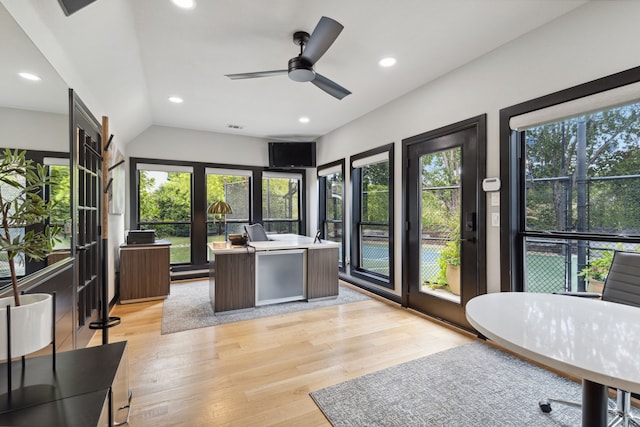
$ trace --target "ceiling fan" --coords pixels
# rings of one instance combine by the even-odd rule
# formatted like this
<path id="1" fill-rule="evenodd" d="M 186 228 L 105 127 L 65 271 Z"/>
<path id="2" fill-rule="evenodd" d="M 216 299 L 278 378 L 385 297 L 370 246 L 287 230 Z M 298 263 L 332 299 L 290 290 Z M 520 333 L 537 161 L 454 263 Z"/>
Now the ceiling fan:
<path id="1" fill-rule="evenodd" d="M 333 19 L 323 16 L 316 26 L 311 35 L 303 31 L 298 31 L 293 34 L 293 42 L 300 47 L 300 54 L 288 61 L 288 69 L 234 74 L 225 75 L 233 80 L 266 77 L 288 74 L 289 78 L 298 82 L 310 82 L 329 94 L 341 100 L 352 92 L 314 71 L 314 65 L 335 41 L 344 27 Z"/>

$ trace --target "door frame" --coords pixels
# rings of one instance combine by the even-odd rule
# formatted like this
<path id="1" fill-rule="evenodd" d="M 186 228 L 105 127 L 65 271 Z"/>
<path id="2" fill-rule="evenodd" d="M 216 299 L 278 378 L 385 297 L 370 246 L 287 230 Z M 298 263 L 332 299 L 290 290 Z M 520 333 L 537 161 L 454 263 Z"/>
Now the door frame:
<path id="1" fill-rule="evenodd" d="M 402 164 L 403 168 L 402 181 L 402 213 L 403 223 L 402 244 L 402 307 L 409 307 L 409 294 L 410 290 L 409 281 L 409 238 L 410 234 L 409 223 L 409 150 L 413 145 L 472 128 L 476 130 L 475 165 L 475 178 L 476 190 L 475 194 L 476 212 L 476 261 L 477 279 L 476 283 L 477 295 L 487 293 L 486 276 L 486 217 L 487 196 L 482 190 L 482 181 L 486 175 L 486 113 L 449 125 L 407 138 L 402 140 Z M 468 298 L 460 300 L 463 310 Z M 455 325 L 464 327 L 468 325 Z"/>
<path id="2" fill-rule="evenodd" d="M 73 276 L 73 311 L 72 320 L 74 327 L 73 348 L 85 348 L 94 334 L 94 330 L 89 327 L 91 323 L 97 321 L 101 316 L 102 305 L 100 300 L 102 296 L 102 288 L 107 285 L 103 276 L 105 271 L 102 264 L 107 262 L 107 254 L 103 253 L 101 227 L 103 219 L 102 199 L 102 156 L 100 152 L 94 153 L 99 160 L 99 164 L 93 165 L 94 172 L 82 172 L 87 174 L 95 173 L 97 182 L 95 190 L 96 221 L 88 234 L 96 237 L 92 240 L 95 244 L 94 265 L 96 283 L 93 289 L 86 292 L 97 292 L 96 296 L 91 298 L 95 304 L 90 307 L 91 314 L 81 318 L 80 307 L 80 275 L 82 274 L 81 259 L 79 252 L 83 250 L 78 239 L 80 231 L 79 227 L 80 187 L 80 170 L 78 166 L 80 159 L 80 151 L 82 142 L 78 140 L 77 127 L 85 130 L 87 135 L 98 142 L 98 146 L 102 148 L 102 126 L 72 88 L 68 92 L 69 98 L 69 130 L 70 152 L 70 182 L 71 192 L 70 196 L 71 210 L 71 237 L 70 248 L 71 254 L 74 259 Z M 88 228 L 83 231 L 88 233 Z"/>

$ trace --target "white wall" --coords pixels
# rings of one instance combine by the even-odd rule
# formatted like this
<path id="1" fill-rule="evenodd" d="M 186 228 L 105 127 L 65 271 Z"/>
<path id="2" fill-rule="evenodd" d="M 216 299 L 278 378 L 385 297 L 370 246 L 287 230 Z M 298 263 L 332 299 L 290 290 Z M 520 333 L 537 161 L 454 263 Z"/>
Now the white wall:
<path id="1" fill-rule="evenodd" d="M 250 166 L 268 166 L 268 145 L 266 140 L 258 138 L 191 130 L 154 125 L 145 130 L 126 146 L 126 158 L 134 157 L 215 163 Z M 127 172 L 127 189 L 125 229 L 130 225 L 129 184 L 131 178 Z"/>
<path id="2" fill-rule="evenodd" d="M 590 3 L 434 81 L 326 135 L 318 142 L 318 165 L 345 158 L 348 170 L 348 156 L 395 141 L 395 236 L 395 293 L 401 293 L 402 237 L 402 192 L 401 143 L 402 139 L 482 114 L 487 113 L 487 176 L 499 176 L 499 109 L 640 65 L 640 51 L 637 47 L 637 19 L 640 14 L 640 2 L 618 1 L 589 2 Z M 489 292 L 499 291 L 499 229 L 490 227 L 490 212 L 498 212 L 499 208 L 487 205 L 487 283 Z M 311 212 L 317 211 L 317 191 L 309 194 Z M 345 200 L 350 200 L 350 187 L 347 179 Z M 350 222 L 350 211 L 345 212 L 347 227 Z M 317 189 L 317 185 L 310 183 L 309 189 Z M 348 228 L 345 237 L 349 239 Z"/>
<path id="3" fill-rule="evenodd" d="M 137 157 L 231 164 L 238 164 L 250 166 L 268 166 L 268 148 L 266 140 L 258 138 L 191 130 L 153 125 L 147 129 L 127 144 L 127 157 Z"/>
<path id="4" fill-rule="evenodd" d="M 68 115 L 64 114 L 48 113 L 19 109 L 0 107 L 0 147 L 9 148 L 17 148 L 35 150 L 65 152 L 69 152 L 69 132 Z"/>

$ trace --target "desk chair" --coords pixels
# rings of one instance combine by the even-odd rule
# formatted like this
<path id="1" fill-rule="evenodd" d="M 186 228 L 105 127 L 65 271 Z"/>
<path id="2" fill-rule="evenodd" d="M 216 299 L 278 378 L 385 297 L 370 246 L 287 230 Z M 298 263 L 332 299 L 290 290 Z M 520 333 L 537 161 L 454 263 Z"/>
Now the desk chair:
<path id="1" fill-rule="evenodd" d="M 562 292 L 558 294 L 573 296 L 597 298 L 607 301 L 633 306 L 640 307 L 640 253 L 636 253 L 616 251 L 601 294 L 589 292 Z M 630 393 L 622 390 L 616 390 L 616 404 L 609 408 L 609 413 L 617 416 L 609 423 L 610 427 L 621 425 L 627 427 L 631 424 L 640 427 L 640 420 L 630 414 Z M 546 413 L 551 412 L 551 402 L 555 402 L 580 407 L 580 403 L 553 398 L 539 402 L 541 410 Z"/>
<path id="2" fill-rule="evenodd" d="M 268 237 L 262 225 L 258 223 L 251 225 L 245 225 L 244 227 L 248 237 L 249 241 L 255 241 L 253 242 L 264 241 L 269 241 Z"/>

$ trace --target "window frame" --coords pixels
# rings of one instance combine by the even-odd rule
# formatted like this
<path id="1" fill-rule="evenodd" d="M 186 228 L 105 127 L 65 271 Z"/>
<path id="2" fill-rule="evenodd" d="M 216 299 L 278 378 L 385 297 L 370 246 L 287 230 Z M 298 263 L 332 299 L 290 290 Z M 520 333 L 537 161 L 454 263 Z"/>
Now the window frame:
<path id="1" fill-rule="evenodd" d="M 393 290 L 395 286 L 394 257 L 394 177 L 394 142 L 354 155 L 350 157 L 350 175 L 352 200 L 351 213 L 350 265 L 350 274 L 354 277 Z M 389 199 L 388 203 L 389 209 L 387 226 L 389 230 L 388 244 L 389 248 L 389 275 L 385 276 L 362 267 L 359 262 L 362 249 L 360 228 L 363 224 L 362 217 L 362 194 L 361 169 L 364 165 L 354 167 L 354 162 L 383 153 L 387 153 L 389 166 L 388 186 L 389 190 Z M 371 223 L 367 222 L 366 225 L 384 225 L 380 223 Z"/>
<path id="2" fill-rule="evenodd" d="M 138 202 L 136 214 L 137 220 L 137 225 L 136 229 L 155 228 L 155 226 L 171 225 L 176 226 L 189 226 L 189 231 L 190 253 L 189 262 L 177 262 L 171 263 L 171 266 L 181 266 L 191 264 L 194 258 L 194 250 L 193 246 L 194 242 L 194 216 L 195 212 L 194 203 L 195 197 L 194 193 L 195 183 L 195 168 L 190 165 L 186 165 L 162 163 L 154 163 L 138 162 L 136 165 L 135 175 L 136 189 L 136 200 L 139 201 L 140 189 L 140 171 L 146 170 L 152 171 L 190 173 L 190 216 L 189 220 L 177 221 L 179 220 L 167 221 L 144 221 L 140 219 L 140 206 Z M 182 170 L 170 170 L 172 169 L 186 169 Z"/>
<path id="3" fill-rule="evenodd" d="M 304 169 L 272 169 L 267 167 L 214 163 L 206 163 L 189 161 L 130 157 L 129 162 L 129 206 L 130 210 L 129 223 L 130 229 L 138 229 L 140 225 L 139 216 L 139 179 L 137 171 L 137 164 L 176 166 L 192 168 L 191 217 L 191 262 L 182 264 L 172 264 L 173 272 L 200 270 L 209 270 L 207 239 L 207 210 L 206 181 L 207 169 L 223 169 L 245 171 L 251 171 L 250 188 L 250 223 L 262 223 L 262 176 L 264 172 L 277 172 L 296 173 L 302 176 L 299 192 L 300 205 L 299 209 L 300 234 L 306 234 L 306 177 Z"/>
<path id="4" fill-rule="evenodd" d="M 263 171 L 260 182 L 261 194 L 261 209 L 262 223 L 267 232 L 270 228 L 267 224 L 298 224 L 298 235 L 305 235 L 306 233 L 304 209 L 305 205 L 303 196 L 306 185 L 304 171 L 297 170 L 289 170 L 285 171 L 281 170 L 274 170 L 273 169 Z M 271 179 L 271 178 L 294 179 L 298 179 L 298 186 L 297 190 L 298 194 L 298 219 L 285 219 L 281 218 L 277 219 L 269 219 L 264 217 L 262 194 L 262 184 L 265 179 Z"/>
<path id="5" fill-rule="evenodd" d="M 228 229 L 229 224 L 251 224 L 251 216 L 253 201 L 253 172 L 249 169 L 228 169 L 207 167 L 205 170 L 205 198 L 208 210 L 208 194 L 206 194 L 208 177 L 211 175 L 226 176 L 243 176 L 248 178 L 248 217 L 240 219 L 230 218 L 224 218 L 227 225 L 227 234 L 229 234 Z M 207 235 L 207 243 L 209 238 L 209 226 L 217 224 L 219 220 L 210 219 L 210 215 L 207 213 L 205 214 Z M 234 209 L 233 204 L 230 208 Z"/>
<path id="6" fill-rule="evenodd" d="M 524 132 L 511 131 L 510 121 L 514 117 L 573 101 L 635 83 L 640 82 L 640 66 L 630 69 L 515 105 L 500 110 L 500 174 L 502 186 L 500 192 L 501 201 L 500 214 L 502 221 L 500 241 L 501 247 L 500 262 L 501 276 L 501 292 L 524 290 L 525 272 L 525 262 L 524 258 L 526 237 L 550 237 L 549 233 L 525 232 L 525 202 L 523 188 L 525 168 L 523 150 Z M 554 233 L 552 237 L 580 240 L 640 243 L 640 238 L 634 237 L 626 238 L 619 236 L 605 236 L 594 233 L 570 233 Z"/>
<path id="7" fill-rule="evenodd" d="M 341 241 L 342 255 L 339 260 L 339 272 L 346 272 L 346 262 L 345 264 L 346 252 L 345 225 L 345 187 L 346 183 L 345 170 L 345 159 L 341 159 L 336 161 L 322 165 L 317 168 L 318 190 L 318 223 L 320 231 L 320 238 L 326 239 L 327 222 L 340 223 L 342 231 L 342 237 Z M 342 175 L 342 179 L 343 185 L 342 189 L 341 210 L 341 217 L 340 221 L 327 219 L 326 192 L 326 175 L 320 176 L 321 170 L 331 169 L 339 167 L 339 171 Z"/>

